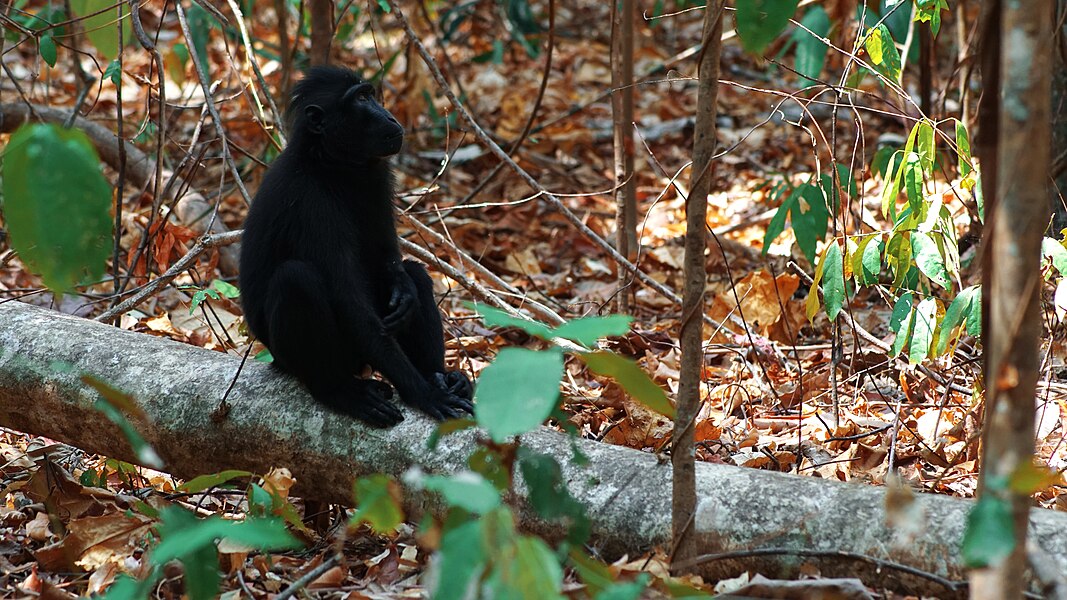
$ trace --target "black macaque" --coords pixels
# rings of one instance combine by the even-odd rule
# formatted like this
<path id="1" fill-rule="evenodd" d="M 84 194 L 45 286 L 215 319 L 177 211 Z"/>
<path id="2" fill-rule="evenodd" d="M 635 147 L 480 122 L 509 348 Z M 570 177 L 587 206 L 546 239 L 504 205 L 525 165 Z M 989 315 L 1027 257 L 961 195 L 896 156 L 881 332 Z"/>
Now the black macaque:
<path id="1" fill-rule="evenodd" d="M 317 400 L 333 410 L 382 428 L 398 424 L 404 417 L 392 400 L 393 389 L 383 382 L 359 377 L 367 366 L 384 375 L 406 403 L 439 420 L 472 412 L 472 385 L 464 373 L 445 370 L 443 331 L 429 276 L 422 265 L 401 259 L 393 213 L 394 180 L 387 158 L 399 152 L 405 135 L 402 126 L 375 98 L 375 89 L 347 68 L 317 67 L 295 86 L 287 113 L 289 144 L 266 173 L 247 217 L 240 260 L 240 284 L 246 321 L 252 332 L 270 349 L 277 367 L 297 377 Z"/>

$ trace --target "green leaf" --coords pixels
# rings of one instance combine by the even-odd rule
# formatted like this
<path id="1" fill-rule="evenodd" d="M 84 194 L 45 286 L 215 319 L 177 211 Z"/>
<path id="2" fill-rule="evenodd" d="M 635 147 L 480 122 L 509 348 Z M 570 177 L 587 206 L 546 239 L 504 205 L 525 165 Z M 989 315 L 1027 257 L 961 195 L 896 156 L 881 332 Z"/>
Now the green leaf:
<path id="1" fill-rule="evenodd" d="M 671 404 L 662 388 L 655 384 L 649 376 L 633 361 L 613 353 L 603 351 L 599 352 L 579 353 L 578 355 L 589 367 L 595 373 L 613 378 L 632 396 L 648 408 L 673 419 L 676 413 L 675 407 Z"/>
<path id="2" fill-rule="evenodd" d="M 820 186 L 805 183 L 798 187 L 797 191 L 799 195 L 798 202 L 790 208 L 790 218 L 798 245 L 810 262 L 814 262 L 816 255 L 817 243 L 825 237 L 829 220 L 829 214 L 825 192 Z"/>
<path id="3" fill-rule="evenodd" d="M 424 477 L 423 484 L 427 490 L 438 492 L 442 495 L 449 506 L 461 508 L 468 512 L 481 515 L 490 512 L 501 504 L 500 493 L 490 482 L 480 475 L 471 471 L 465 471 L 449 476 L 432 475 Z"/>
<path id="4" fill-rule="evenodd" d="M 269 364 L 273 362 L 273 357 L 269 349 L 265 348 L 259 352 L 255 355 L 254 360 L 265 363 Z"/>
<path id="5" fill-rule="evenodd" d="M 505 465 L 500 454 L 491 449 L 484 446 L 478 446 L 471 454 L 467 462 L 469 468 L 483 477 L 488 481 L 498 490 L 503 492 L 508 490 L 511 483 L 510 464 Z"/>
<path id="6" fill-rule="evenodd" d="M 924 180 L 921 159 L 917 153 L 912 152 L 907 154 L 905 163 L 903 167 L 903 172 L 904 188 L 909 205 L 913 213 L 918 214 L 921 210 L 925 198 L 922 186 Z"/>
<path id="7" fill-rule="evenodd" d="M 213 553 L 216 540 L 226 538 L 240 544 L 264 551 L 277 550 L 299 547 L 300 543 L 287 531 L 282 521 L 274 518 L 261 518 L 242 521 L 228 521 L 216 516 L 199 519 L 183 508 L 171 507 L 161 511 L 161 523 L 159 527 L 161 542 L 151 553 L 152 564 L 162 565 L 170 561 L 193 555 L 200 549 L 209 548 Z"/>
<path id="8" fill-rule="evenodd" d="M 844 304 L 845 294 L 843 274 L 843 261 L 840 246 L 835 242 L 831 242 L 826 249 L 823 260 L 823 295 L 828 317 L 832 321 L 836 319 Z"/>
<path id="9" fill-rule="evenodd" d="M 797 204 L 799 196 L 799 190 L 793 188 L 787 197 L 781 204 L 773 217 L 767 227 L 764 239 L 764 243 L 762 252 L 765 256 L 774 240 L 784 231 L 786 220 L 792 207 Z M 780 194 L 772 194 L 774 198 Z"/>
<path id="10" fill-rule="evenodd" d="M 870 168 L 872 172 L 877 173 L 884 180 L 886 180 L 890 162 L 894 154 L 899 149 L 891 145 L 885 145 L 878 148 L 872 158 Z"/>
<path id="11" fill-rule="evenodd" d="M 56 125 L 27 124 L 20 127 L 11 137 L 3 157 L 3 207 L 12 245 L 24 262 L 41 275 L 46 286 L 57 292 L 68 291 L 81 281 L 100 279 L 111 251 L 112 220 L 110 210 L 112 195 L 111 186 L 103 176 L 96 151 L 85 134 L 77 130 L 65 130 Z"/>
<path id="12" fill-rule="evenodd" d="M 918 305 L 914 313 L 912 334 L 909 346 L 909 364 L 917 364 L 923 361 L 928 356 L 934 330 L 936 325 L 937 301 L 933 298 L 925 298 Z"/>
<path id="13" fill-rule="evenodd" d="M 932 173 L 936 155 L 935 135 L 933 126 L 928 120 L 922 119 L 914 126 L 917 130 L 916 139 L 916 151 L 920 158 L 924 173 Z"/>
<path id="14" fill-rule="evenodd" d="M 956 149 L 958 156 L 958 169 L 961 177 L 965 177 L 970 174 L 972 170 L 971 163 L 972 156 L 968 133 L 964 124 L 955 118 L 955 137 Z"/>
<path id="15" fill-rule="evenodd" d="M 221 26 L 212 15 L 198 4 L 193 3 L 186 10 L 187 20 L 192 40 L 185 40 L 191 43 L 204 69 L 208 68 L 209 59 L 208 48 L 211 29 Z M 205 72 L 203 75 L 206 80 L 209 75 Z"/>
<path id="16" fill-rule="evenodd" d="M 121 71 L 120 64 L 117 58 L 109 63 L 103 75 L 105 79 L 109 79 L 114 85 L 118 86 L 121 81 Z"/>
<path id="17" fill-rule="evenodd" d="M 559 464 L 552 456 L 535 452 L 525 448 L 519 448 L 519 467 L 529 492 L 528 500 L 538 515 L 546 519 L 568 518 L 572 520 L 568 531 L 568 540 L 580 548 L 586 541 L 590 528 L 590 523 L 584 506 L 571 495 Z"/>
<path id="18" fill-rule="evenodd" d="M 51 67 L 55 66 L 57 59 L 57 48 L 53 36 L 50 34 L 46 34 L 39 37 L 38 44 L 39 53 L 43 60 Z"/>
<path id="19" fill-rule="evenodd" d="M 91 375 L 86 374 L 81 376 L 82 381 L 100 393 L 101 397 L 92 406 L 99 411 L 121 430 L 124 437 L 134 451 L 139 463 L 156 469 L 161 469 L 166 465 L 156 451 L 141 435 L 137 429 L 127 418 L 123 411 L 135 414 L 139 417 L 144 418 L 144 412 L 131 396 L 115 388 Z"/>
<path id="20" fill-rule="evenodd" d="M 783 31 L 796 10 L 799 0 L 747 0 L 737 4 L 735 17 L 736 29 L 745 50 L 754 54 L 759 54 Z"/>
<path id="21" fill-rule="evenodd" d="M 909 292 L 902 295 L 897 301 L 894 306 L 890 321 L 890 328 L 896 335 L 890 351 L 890 357 L 896 357 L 902 350 L 911 336 L 914 311 L 913 304 L 913 294 Z"/>
<path id="22" fill-rule="evenodd" d="M 539 538 L 528 536 L 519 536 L 511 548 L 505 548 L 502 553 L 507 557 L 498 561 L 496 572 L 486 581 L 487 598 L 522 598 L 532 600 L 564 598 L 561 594 L 563 571 L 555 554 L 547 544 Z"/>
<path id="23" fill-rule="evenodd" d="M 596 595 L 593 600 L 638 600 L 647 587 L 650 579 L 649 573 L 642 573 L 633 581 L 616 583 Z"/>
<path id="24" fill-rule="evenodd" d="M 237 478 L 247 478 L 253 475 L 251 472 L 242 470 L 225 470 L 217 473 L 199 476 L 186 482 L 177 489 L 187 493 L 197 493 L 223 484 Z"/>
<path id="25" fill-rule="evenodd" d="M 1014 524 L 1010 504 L 998 495 L 987 492 L 980 497 L 968 515 L 961 551 L 965 566 L 971 568 L 982 568 L 998 565 L 1012 553 L 1015 547 Z"/>
<path id="26" fill-rule="evenodd" d="M 886 262 L 894 276 L 892 287 L 895 289 L 899 288 L 907 276 L 910 268 L 912 257 L 910 237 L 899 233 L 893 233 L 886 247 Z"/>
<path id="27" fill-rule="evenodd" d="M 357 525 L 364 522 L 368 523 L 373 531 L 382 535 L 394 532 L 404 520 L 404 514 L 400 502 L 400 491 L 397 483 L 392 477 L 384 474 L 376 474 L 357 479 L 354 485 L 354 495 L 357 507 L 350 520 L 350 525 Z"/>
<path id="28" fill-rule="evenodd" d="M 201 289 L 195 292 L 192 298 L 189 311 L 192 315 L 200 305 L 209 297 L 216 300 L 220 300 L 220 295 L 218 291 L 213 289 L 208 288 L 206 289 Z"/>
<path id="29" fill-rule="evenodd" d="M 119 52 L 118 37 L 115 24 L 118 17 L 114 2 L 110 0 L 71 0 L 71 9 L 74 15 L 81 18 L 81 28 L 90 41 L 103 56 L 109 60 L 116 58 Z M 121 22 L 123 41 L 127 42 L 132 39 L 132 30 L 130 22 L 129 9 L 125 3 L 120 3 L 123 18 Z M 97 12 L 101 13 L 90 17 L 89 15 Z"/>
<path id="30" fill-rule="evenodd" d="M 792 34 L 792 39 L 796 42 L 795 61 L 795 68 L 802 78 L 802 85 L 811 85 L 815 84 L 823 68 L 829 47 L 823 40 L 829 32 L 831 24 L 828 13 L 820 6 L 816 5 L 808 10 L 801 21 L 804 28 L 797 28 Z"/>
<path id="31" fill-rule="evenodd" d="M 941 328 L 935 351 L 936 356 L 941 356 L 946 352 L 949 342 L 956 338 L 955 330 L 975 315 L 974 320 L 980 325 L 980 310 L 975 309 L 980 300 L 980 286 L 971 286 L 961 291 L 947 308 L 941 324 Z"/>
<path id="32" fill-rule="evenodd" d="M 483 526 L 484 520 L 473 520 L 447 530 L 442 537 L 440 549 L 437 554 L 436 583 L 430 596 L 436 600 L 461 600 L 476 596 L 477 580 L 486 567 L 487 556 L 483 539 L 484 535 Z"/>
<path id="33" fill-rule="evenodd" d="M 539 426 L 551 413 L 558 401 L 560 383 L 563 372 L 563 353 L 557 349 L 536 351 L 519 348 L 504 348 L 493 362 L 482 371 L 475 392 L 475 415 L 478 422 L 490 435 L 495 442 L 502 443 L 512 436 L 527 432 Z"/>
<path id="34" fill-rule="evenodd" d="M 593 347 L 598 339 L 609 336 L 620 336 L 629 333 L 632 317 L 625 315 L 609 315 L 579 318 L 563 324 L 553 330 L 551 335 L 573 341 L 586 347 Z"/>
<path id="35" fill-rule="evenodd" d="M 881 268 L 881 234 L 870 234 L 862 237 L 857 244 L 857 248 L 854 254 L 852 267 L 855 280 L 859 285 L 872 285 L 878 282 L 878 278 Z"/>
<path id="36" fill-rule="evenodd" d="M 212 281 L 212 287 L 215 289 L 225 297 L 229 299 L 234 299 L 240 296 L 240 290 L 235 286 L 222 280 L 216 279 Z"/>
<path id="37" fill-rule="evenodd" d="M 901 185 L 902 165 L 905 154 L 901 151 L 895 151 L 891 156 L 888 163 L 884 185 L 881 197 L 881 210 L 883 217 L 894 219 L 896 202 L 901 190 Z"/>
<path id="38" fill-rule="evenodd" d="M 929 278 L 932 282 L 945 289 L 949 289 L 951 283 L 948 277 L 945 262 L 939 251 L 937 244 L 925 233 L 917 231 L 911 233 L 911 246 L 915 263 L 921 272 Z"/>
<path id="39" fill-rule="evenodd" d="M 864 46 L 871 59 L 872 65 L 880 74 L 894 82 L 899 83 L 901 72 L 901 58 L 889 29 L 883 24 L 879 24 L 876 28 L 869 30 L 864 40 Z"/>
<path id="40" fill-rule="evenodd" d="M 471 304 L 472 308 L 481 314 L 487 326 L 494 327 L 512 327 L 517 328 L 533 336 L 550 341 L 554 335 L 550 327 L 537 321 L 516 318 L 501 310 L 478 304 Z"/>
<path id="41" fill-rule="evenodd" d="M 1059 272 L 1061 276 L 1067 274 L 1067 251 L 1061 243 L 1054 239 L 1047 237 L 1043 237 L 1041 247 L 1042 257 L 1050 260 L 1053 267 Z"/>

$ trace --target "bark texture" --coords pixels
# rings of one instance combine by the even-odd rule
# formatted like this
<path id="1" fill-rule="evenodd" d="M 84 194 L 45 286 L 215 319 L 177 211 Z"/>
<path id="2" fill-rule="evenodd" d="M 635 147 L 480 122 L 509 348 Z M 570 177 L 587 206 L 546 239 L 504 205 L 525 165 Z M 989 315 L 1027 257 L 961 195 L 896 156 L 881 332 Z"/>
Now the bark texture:
<path id="1" fill-rule="evenodd" d="M 723 1 L 719 0 L 707 2 L 699 60 L 697 109 L 689 196 L 686 200 L 686 229 L 684 246 L 682 321 L 680 336 L 680 378 L 672 448 L 673 486 L 672 548 L 671 557 L 672 571 L 682 572 L 680 565 L 698 553 L 693 527 L 697 498 L 695 476 L 694 422 L 700 405 L 700 388 L 704 374 L 703 325 L 707 274 L 705 257 L 707 200 L 714 172 L 712 160 L 716 145 L 716 112 L 717 90 L 720 66 Z"/>
<path id="2" fill-rule="evenodd" d="M 426 418 L 409 412 L 406 421 L 391 430 L 375 430 L 322 411 L 294 381 L 257 362 L 247 363 L 228 399 L 232 412 L 218 424 L 210 417 L 237 370 L 238 358 L 13 302 L 0 303 L 0 426 L 45 436 L 123 460 L 135 458 L 120 432 L 91 406 L 97 395 L 78 378 L 88 372 L 131 394 L 151 419 L 139 429 L 165 460 L 168 471 L 185 478 L 233 467 L 263 473 L 273 466 L 287 466 L 298 479 L 297 494 L 329 502 L 350 503 L 353 478 L 378 471 L 398 475 L 415 464 L 430 472 L 447 473 L 462 467 L 475 442 L 476 433 L 470 430 L 446 437 L 435 452 L 425 448 L 432 425 Z M 942 578 L 962 581 L 958 550 L 971 501 L 917 493 L 906 529 L 887 526 L 884 489 L 699 462 L 694 469 L 698 505 L 690 533 L 699 552 L 720 555 L 694 557 L 689 568 L 709 578 L 733 577 L 748 568 L 770 577 L 792 578 L 811 566 L 827 576 L 854 576 L 871 585 L 948 598 L 964 596 L 946 590 L 931 579 L 910 575 L 878 561 L 901 563 Z M 553 455 L 560 461 L 572 493 L 590 509 L 595 544 L 609 558 L 670 542 L 671 467 L 650 454 L 585 440 L 575 442 L 592 461 L 584 469 L 570 464 L 571 446 L 566 436 L 542 428 L 522 438 L 531 449 Z M 1035 509 L 1030 513 L 1031 539 L 1061 573 L 1067 570 L 1067 514 Z M 406 500 L 410 515 L 437 506 L 426 497 L 411 495 Z M 523 525 L 530 530 L 559 535 L 560 529 L 523 515 Z"/>
<path id="3" fill-rule="evenodd" d="M 1000 32 L 1000 90 L 998 152 L 997 163 L 982 162 L 983 174 L 997 170 L 996 207 L 989 221 L 987 247 L 992 253 L 982 304 L 989 307 L 988 329 L 984 330 L 986 407 L 982 452 L 982 495 L 991 495 L 1011 503 L 1014 520 L 1015 550 L 1006 561 L 972 573 L 972 599 L 996 599 L 1021 598 L 1025 587 L 1027 522 L 1032 501 L 1029 494 L 1011 490 L 1005 481 L 1034 459 L 1034 408 L 1042 324 L 1039 302 L 1042 285 L 1040 266 L 1042 236 L 1049 219 L 1046 186 L 1050 160 L 1050 96 L 1052 4 L 1043 2 L 1006 2 L 1001 5 Z"/>

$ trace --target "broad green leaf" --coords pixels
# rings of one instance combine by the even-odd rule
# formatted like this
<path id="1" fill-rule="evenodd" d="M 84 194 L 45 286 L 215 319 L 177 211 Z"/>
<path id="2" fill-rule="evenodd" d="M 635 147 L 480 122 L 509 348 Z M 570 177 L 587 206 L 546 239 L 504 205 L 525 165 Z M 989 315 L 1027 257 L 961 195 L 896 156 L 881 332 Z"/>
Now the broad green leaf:
<path id="1" fill-rule="evenodd" d="M 924 0 L 916 2 L 914 20 L 917 22 L 929 22 L 932 34 L 935 38 L 938 35 L 941 24 L 941 11 L 949 9 L 946 0 Z"/>
<path id="2" fill-rule="evenodd" d="M 973 300 L 980 291 L 979 286 L 971 286 L 961 291 L 949 305 L 942 320 L 940 332 L 934 355 L 941 356 L 946 352 L 949 342 L 956 337 L 955 330 L 964 324 L 969 315 L 973 310 Z"/>
<path id="3" fill-rule="evenodd" d="M 853 257 L 853 275 L 857 283 L 861 285 L 872 285 L 878 282 L 878 276 L 881 270 L 881 234 L 865 235 L 860 239 Z"/>
<path id="4" fill-rule="evenodd" d="M 436 600 L 460 600 L 477 596 L 474 592 L 477 588 L 477 580 L 486 567 L 487 556 L 483 539 L 484 535 L 483 526 L 484 520 L 473 520 L 447 530 L 442 537 L 440 549 L 437 554 L 438 560 L 435 564 L 436 584 L 430 597 Z"/>
<path id="5" fill-rule="evenodd" d="M 612 378 L 618 382 L 630 395 L 650 409 L 673 419 L 675 415 L 675 408 L 669 401 L 665 392 L 633 361 L 613 353 L 603 351 L 577 354 L 594 373 Z"/>
<path id="6" fill-rule="evenodd" d="M 764 239 L 764 243 L 762 252 L 765 256 L 773 242 L 784 230 L 787 218 L 793 206 L 797 204 L 800 192 L 796 187 L 788 190 L 789 194 L 779 207 L 767 227 Z"/>
<path id="7" fill-rule="evenodd" d="M 121 71 L 120 64 L 117 58 L 110 62 L 104 72 L 103 77 L 110 80 L 114 85 L 118 86 L 121 81 Z"/>
<path id="8" fill-rule="evenodd" d="M 911 236 L 911 246 L 915 263 L 921 272 L 929 278 L 932 282 L 945 289 L 949 289 L 951 283 L 948 277 L 944 260 L 939 251 L 937 244 L 925 233 L 914 231 Z"/>
<path id="9" fill-rule="evenodd" d="M 813 85 L 820 75 L 823 68 L 828 50 L 828 46 L 823 39 L 828 34 L 831 24 L 829 16 L 822 6 L 816 5 L 808 10 L 801 21 L 805 28 L 797 28 L 791 36 L 796 43 L 795 58 L 795 68 L 802 78 L 802 85 Z"/>
<path id="10" fill-rule="evenodd" d="M 864 47 L 871 58 L 872 66 L 881 74 L 894 82 L 899 83 L 901 72 L 901 58 L 889 30 L 883 23 L 876 28 L 869 30 L 864 40 Z"/>
<path id="11" fill-rule="evenodd" d="M 1049 259 L 1053 267 L 1059 272 L 1061 276 L 1067 275 L 1067 251 L 1061 243 L 1051 238 L 1043 237 L 1041 248 L 1043 258 Z"/>
<path id="12" fill-rule="evenodd" d="M 427 447 L 432 450 L 436 448 L 441 438 L 456 432 L 477 426 L 477 422 L 471 418 L 453 418 L 440 423 L 435 427 L 427 441 Z"/>
<path id="13" fill-rule="evenodd" d="M 982 331 L 982 322 L 981 318 L 982 312 L 981 306 L 982 300 L 981 287 L 976 285 L 973 290 L 973 294 L 970 301 L 970 307 L 966 314 L 967 331 L 969 335 L 977 337 L 981 335 Z"/>
<path id="14" fill-rule="evenodd" d="M 1037 464 L 1031 461 L 1025 461 L 1018 465 L 1010 475 L 1008 485 L 1009 489 L 1018 494 L 1031 495 L 1043 491 L 1051 487 L 1064 484 L 1064 474 L 1043 464 Z"/>
<path id="15" fill-rule="evenodd" d="M 916 142 L 916 153 L 919 155 L 924 173 L 932 173 L 934 164 L 936 151 L 934 130 L 931 124 L 928 120 L 924 119 L 918 122 L 915 127 L 917 129 Z"/>
<path id="16" fill-rule="evenodd" d="M 350 520 L 350 525 L 356 525 L 365 522 L 378 534 L 386 534 L 394 532 L 404 520 L 404 515 L 400 502 L 401 493 L 398 484 L 391 476 L 383 474 L 374 474 L 369 476 L 357 479 L 354 484 L 354 495 L 357 507 Z"/>
<path id="17" fill-rule="evenodd" d="M 96 49 L 108 60 L 116 58 L 119 52 L 116 24 L 118 17 L 116 9 L 116 3 L 111 0 L 71 0 L 70 5 L 74 15 L 81 18 L 81 27 L 85 34 Z M 132 38 L 132 30 L 130 22 L 129 9 L 125 3 L 120 3 L 122 15 L 121 27 L 123 40 L 127 44 Z M 86 16 L 100 12 L 94 16 Z"/>
<path id="18" fill-rule="evenodd" d="M 552 332 L 553 336 L 564 338 L 590 348 L 594 346 L 598 339 L 609 336 L 617 336 L 624 335 L 630 331 L 630 324 L 634 318 L 626 315 L 609 315 L 603 316 L 585 317 L 573 320 L 556 327 Z"/>
<path id="19" fill-rule="evenodd" d="M 167 71 L 167 75 L 174 81 L 180 85 L 185 82 L 185 69 L 190 59 L 188 48 L 184 43 L 176 43 L 171 46 L 171 50 L 164 55 L 164 64 Z"/>
<path id="20" fill-rule="evenodd" d="M 914 295 L 910 292 L 902 295 L 897 301 L 894 306 L 890 321 L 890 328 L 896 335 L 891 350 L 891 357 L 897 356 L 903 348 L 911 332 L 912 315 L 914 311 L 912 304 Z"/>
<path id="21" fill-rule="evenodd" d="M 633 582 L 622 582 L 616 583 L 607 589 L 597 594 L 593 600 L 638 600 L 642 595 L 648 585 L 650 577 L 648 573 L 641 573 Z"/>
<path id="22" fill-rule="evenodd" d="M 240 292 L 237 287 L 223 280 L 216 279 L 212 281 L 212 287 L 220 292 L 225 297 L 229 299 L 233 299 L 240 296 Z"/>
<path id="23" fill-rule="evenodd" d="M 423 484 L 427 490 L 438 492 L 444 497 L 449 506 L 462 508 L 468 512 L 481 515 L 489 512 L 501 504 L 500 493 L 491 483 L 479 474 L 469 471 L 463 471 L 450 476 L 429 475 L 424 478 Z"/>
<path id="24" fill-rule="evenodd" d="M 881 198 L 881 210 L 883 217 L 894 220 L 896 201 L 901 190 L 902 166 L 904 155 L 903 151 L 896 151 L 891 156 L 889 160 Z"/>
<path id="25" fill-rule="evenodd" d="M 38 41 L 39 54 L 46 63 L 51 67 L 55 66 L 57 59 L 57 48 L 53 36 L 50 34 L 45 34 L 40 37 Z"/>
<path id="26" fill-rule="evenodd" d="M 100 279 L 111 251 L 112 220 L 110 214 L 112 189 L 102 173 L 96 151 L 84 133 L 77 130 L 65 130 L 56 125 L 25 124 L 12 135 L 3 156 L 3 210 L 12 245 L 24 262 L 41 275 L 46 286 L 57 292 L 68 291 L 81 281 Z"/>
<path id="27" fill-rule="evenodd" d="M 925 298 L 919 303 L 914 312 L 913 327 L 909 348 L 909 363 L 917 364 L 925 360 L 928 355 L 936 323 L 937 309 L 937 301 L 933 298 Z"/>
<path id="28" fill-rule="evenodd" d="M 893 155 L 900 149 L 891 145 L 884 145 L 877 149 L 871 161 L 870 167 L 872 172 L 878 174 L 884 181 L 888 179 L 890 163 Z"/>
<path id="29" fill-rule="evenodd" d="M 243 470 L 225 470 L 220 472 L 212 474 L 198 476 L 186 482 L 177 489 L 187 493 L 197 493 L 226 483 L 234 479 L 250 477 L 254 474 Z"/>
<path id="30" fill-rule="evenodd" d="M 580 580 L 588 589 L 589 594 L 595 595 L 615 585 L 615 579 L 608 567 L 600 561 L 590 556 L 582 548 L 572 548 L 568 554 L 569 562 Z"/>
<path id="31" fill-rule="evenodd" d="M 202 65 L 206 69 L 209 63 L 208 44 L 210 40 L 210 31 L 214 28 L 218 28 L 219 24 L 212 15 L 198 4 L 192 3 L 186 10 L 187 20 L 192 40 L 186 40 L 187 43 L 191 43 Z M 208 73 L 203 73 L 204 78 L 208 80 Z"/>
<path id="32" fill-rule="evenodd" d="M 471 454 L 467 462 L 469 468 L 486 479 L 498 490 L 503 492 L 508 490 L 511 482 L 510 463 L 505 465 L 500 455 L 492 449 L 480 445 Z"/>
<path id="33" fill-rule="evenodd" d="M 840 246 L 835 242 L 831 242 L 824 253 L 823 264 L 823 293 L 827 314 L 831 321 L 835 320 L 844 305 L 845 294 L 843 272 L 843 261 Z"/>
<path id="34" fill-rule="evenodd" d="M 790 209 L 790 219 L 797 241 L 798 245 L 809 261 L 814 262 L 817 250 L 817 243 L 825 237 L 829 220 L 829 214 L 826 195 L 822 187 L 806 183 L 798 186 L 797 191 L 799 195 L 798 200 Z"/>
<path id="35" fill-rule="evenodd" d="M 966 128 L 962 122 L 955 118 L 955 137 L 956 149 L 958 156 L 958 167 L 960 176 L 965 177 L 970 174 L 972 170 L 971 163 L 972 156 L 968 133 Z"/>
<path id="36" fill-rule="evenodd" d="M 490 435 L 495 442 L 502 443 L 511 437 L 534 429 L 548 418 L 558 401 L 560 383 L 563 372 L 563 353 L 557 349 L 536 351 L 519 348 L 504 348 L 493 362 L 483 370 L 475 389 L 475 415 L 478 422 Z"/>
<path id="37" fill-rule="evenodd" d="M 522 447 L 519 452 L 519 467 L 529 492 L 528 500 L 538 515 L 546 519 L 557 519 L 566 517 L 572 519 L 572 528 L 583 529 L 577 538 L 569 536 L 572 542 L 579 546 L 584 543 L 589 525 L 585 507 L 572 496 L 567 486 L 559 464 L 552 456 L 535 452 Z"/>
<path id="38" fill-rule="evenodd" d="M 510 315 L 504 311 L 480 304 L 471 304 L 472 308 L 481 314 L 487 326 L 494 327 L 512 327 L 517 328 L 533 336 L 550 341 L 554 335 L 550 327 L 537 321 L 518 318 Z"/>
<path id="39" fill-rule="evenodd" d="M 907 154 L 905 163 L 903 167 L 903 172 L 904 190 L 910 207 L 913 214 L 918 218 L 918 215 L 921 211 L 924 201 L 923 182 L 924 180 L 920 156 L 915 152 Z"/>
<path id="40" fill-rule="evenodd" d="M 280 518 L 260 518 L 243 521 L 230 521 L 214 516 L 203 519 L 197 518 L 183 508 L 171 507 L 161 511 L 160 537 L 162 542 L 151 553 L 152 563 L 158 565 L 187 556 L 205 547 L 213 551 L 216 540 L 226 538 L 242 545 L 265 551 L 300 547 L 300 543 L 288 532 Z"/>
<path id="41" fill-rule="evenodd" d="M 762 53 L 766 46 L 782 32 L 795 12 L 798 4 L 798 0 L 747 0 L 737 4 L 735 16 L 736 29 L 745 50 L 754 54 Z"/>
<path id="42" fill-rule="evenodd" d="M 965 566 L 972 568 L 981 568 L 998 565 L 1011 554 L 1015 547 L 1014 524 L 1010 504 L 998 495 L 987 492 L 980 497 L 968 515 L 961 551 Z"/>
<path id="43" fill-rule="evenodd" d="M 563 572 L 556 555 L 548 545 L 539 538 L 530 536 L 520 536 L 515 542 L 510 556 L 498 565 L 500 576 L 487 582 L 488 597 L 505 598 L 520 598 L 532 600 L 563 598 L 560 592 L 562 586 Z M 491 584 L 495 581 L 501 587 L 496 587 Z"/>
<path id="44" fill-rule="evenodd" d="M 899 233 L 894 233 L 887 244 L 885 258 L 894 278 L 892 286 L 895 289 L 899 288 L 906 278 L 911 265 L 912 255 L 910 237 Z"/>
<path id="45" fill-rule="evenodd" d="M 259 352 L 255 355 L 254 360 L 268 364 L 273 362 L 273 357 L 269 349 L 265 348 Z"/>

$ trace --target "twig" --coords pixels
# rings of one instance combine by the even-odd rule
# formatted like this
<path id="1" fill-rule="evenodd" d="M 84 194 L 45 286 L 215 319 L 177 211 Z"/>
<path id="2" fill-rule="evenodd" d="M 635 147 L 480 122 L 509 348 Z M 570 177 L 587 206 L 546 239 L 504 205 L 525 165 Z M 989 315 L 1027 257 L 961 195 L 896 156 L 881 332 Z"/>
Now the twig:
<path id="1" fill-rule="evenodd" d="M 251 198 L 244 185 L 230 151 L 222 119 L 214 102 L 210 85 L 207 79 L 207 66 L 204 62 L 205 57 L 200 57 L 191 40 L 188 44 L 189 55 L 193 61 L 197 76 L 205 97 L 205 104 L 212 117 L 219 139 L 222 145 L 222 156 L 246 204 L 251 204 Z M 175 3 L 180 25 L 184 36 L 188 41 L 193 39 L 185 13 L 180 1 Z"/>
<path id="2" fill-rule="evenodd" d="M 239 230 L 218 234 L 201 236 L 192 248 L 161 275 L 144 286 L 135 294 L 96 317 L 95 320 L 105 322 L 127 312 L 144 300 L 155 293 L 159 288 L 168 283 L 191 266 L 207 250 L 235 243 L 241 239 L 243 231 Z"/>
<path id="3" fill-rule="evenodd" d="M 341 563 L 343 556 L 338 553 L 322 563 L 295 581 L 278 595 L 274 597 L 274 600 L 287 600 L 295 596 L 298 592 L 320 576 Z"/>
<path id="4" fill-rule="evenodd" d="M 680 306 L 682 300 L 680 296 L 639 269 L 620 254 L 614 247 L 585 224 L 584 220 L 569 208 L 556 196 L 548 191 L 535 179 L 512 159 L 508 155 L 477 123 L 449 86 L 432 56 L 407 21 L 396 0 L 387 0 L 393 13 L 404 30 L 411 44 L 415 47 L 434 79 L 462 119 L 466 122 L 477 139 L 499 159 L 507 164 L 531 189 L 535 190 L 556 210 L 575 226 L 579 231 L 608 255 L 621 267 L 633 273 L 642 283 Z M 725 326 L 706 316 L 704 321 L 715 327 L 721 327 L 729 331 Z"/>

